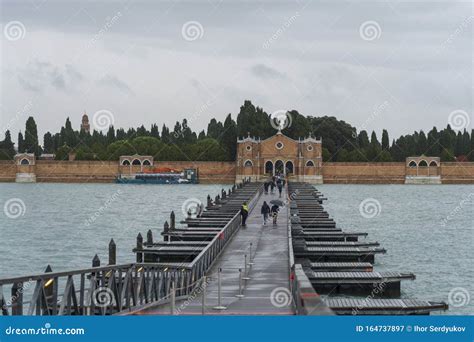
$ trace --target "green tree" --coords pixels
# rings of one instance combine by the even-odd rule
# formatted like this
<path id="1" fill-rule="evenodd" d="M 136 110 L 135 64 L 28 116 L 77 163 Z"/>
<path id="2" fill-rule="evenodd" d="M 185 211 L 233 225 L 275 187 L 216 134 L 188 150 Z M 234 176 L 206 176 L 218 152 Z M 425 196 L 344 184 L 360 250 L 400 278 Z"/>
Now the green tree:
<path id="1" fill-rule="evenodd" d="M 232 119 L 231 114 L 228 114 L 224 122 L 223 130 L 222 135 L 221 142 L 221 146 L 226 150 L 226 156 L 225 160 L 229 160 L 231 161 L 235 160 L 236 156 L 237 142 L 237 127 L 236 122 Z"/>
<path id="2" fill-rule="evenodd" d="M 18 137 L 18 153 L 22 153 L 25 152 L 25 147 L 23 134 L 19 130 Z"/>
<path id="3" fill-rule="evenodd" d="M 40 148 L 38 142 L 37 126 L 33 117 L 29 117 L 26 122 L 25 136 L 24 143 L 24 148 L 27 153 L 33 153 L 37 156 L 41 155 L 40 154 Z"/>
<path id="4" fill-rule="evenodd" d="M 389 140 L 389 136 L 387 130 L 385 129 L 383 129 L 382 136 L 382 149 L 386 151 L 388 151 L 390 146 Z"/>
<path id="5" fill-rule="evenodd" d="M 50 132 L 48 132 L 44 134 L 43 139 L 43 149 L 45 153 L 54 153 L 54 141 L 52 136 Z"/>
<path id="6" fill-rule="evenodd" d="M 5 160 L 12 160 L 15 154 L 14 144 L 11 139 L 11 134 L 9 130 L 5 130 L 5 137 L 3 141 L 0 141 L 0 159 Z"/>

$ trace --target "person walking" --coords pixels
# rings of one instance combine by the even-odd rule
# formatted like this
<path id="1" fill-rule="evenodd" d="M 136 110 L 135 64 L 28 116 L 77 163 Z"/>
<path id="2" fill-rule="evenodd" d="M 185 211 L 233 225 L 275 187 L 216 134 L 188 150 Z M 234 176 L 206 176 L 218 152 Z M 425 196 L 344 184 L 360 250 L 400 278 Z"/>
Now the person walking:
<path id="1" fill-rule="evenodd" d="M 277 186 L 279 194 L 280 199 L 282 196 L 283 181 L 279 178 L 277 181 Z"/>
<path id="2" fill-rule="evenodd" d="M 272 195 L 274 192 L 275 184 L 273 180 L 270 184 L 271 192 Z"/>
<path id="3" fill-rule="evenodd" d="M 246 225 L 246 220 L 248 216 L 248 212 L 249 212 L 248 206 L 246 202 L 244 202 L 241 207 L 240 213 L 241 217 L 241 225 L 245 227 Z"/>
<path id="4" fill-rule="evenodd" d="M 267 220 L 271 210 L 269 205 L 268 205 L 266 201 L 264 201 L 262 206 L 261 209 L 261 213 L 263 216 L 263 225 L 266 225 Z"/>
<path id="5" fill-rule="evenodd" d="M 265 194 L 268 194 L 269 183 L 268 181 L 264 183 L 264 190 Z"/>
<path id="6" fill-rule="evenodd" d="M 277 223 L 277 219 L 279 210 L 279 206 L 275 204 L 271 207 L 271 212 L 273 219 L 273 224 L 276 225 Z"/>

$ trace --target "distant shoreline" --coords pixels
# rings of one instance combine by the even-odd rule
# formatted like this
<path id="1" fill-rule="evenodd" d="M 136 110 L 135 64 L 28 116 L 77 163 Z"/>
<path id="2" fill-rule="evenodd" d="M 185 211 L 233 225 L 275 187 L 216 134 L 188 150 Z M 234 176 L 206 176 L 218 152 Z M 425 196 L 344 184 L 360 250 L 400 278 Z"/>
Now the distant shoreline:
<path id="1" fill-rule="evenodd" d="M 317 184 L 404 184 L 408 182 L 412 184 L 474 184 L 474 162 L 441 162 L 438 172 L 435 176 L 419 175 L 413 174 L 414 170 L 408 167 L 402 162 L 369 162 L 365 163 L 345 162 L 322 162 L 321 176 Z M 42 183 L 52 182 L 59 183 L 112 183 L 119 174 L 127 174 L 141 172 L 140 166 L 122 166 L 116 161 L 62 161 L 36 160 L 34 165 L 19 165 L 13 161 L 0 161 L 0 182 L 21 182 L 21 175 L 30 175 L 35 182 Z M 251 177 L 255 180 L 262 180 L 269 176 L 263 175 L 259 176 L 250 174 L 242 175 L 236 175 L 236 162 L 188 161 L 155 161 L 153 167 L 167 167 L 179 170 L 186 168 L 195 168 L 198 172 L 199 183 L 206 184 L 230 184 L 240 181 L 244 176 Z"/>

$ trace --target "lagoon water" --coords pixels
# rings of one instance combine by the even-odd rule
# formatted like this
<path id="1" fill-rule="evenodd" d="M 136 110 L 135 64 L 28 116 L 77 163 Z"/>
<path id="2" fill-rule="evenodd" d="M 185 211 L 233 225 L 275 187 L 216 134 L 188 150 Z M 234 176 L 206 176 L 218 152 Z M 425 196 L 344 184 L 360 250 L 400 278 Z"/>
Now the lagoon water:
<path id="1" fill-rule="evenodd" d="M 187 199 L 196 199 L 205 202 L 207 193 L 214 197 L 224 185 L 155 185 L 85 184 L 14 184 L 2 183 L 0 189 L 0 277 L 23 275 L 42 272 L 49 263 L 55 271 L 88 267 L 96 252 L 104 265 L 107 261 L 107 251 L 109 240 L 113 237 L 117 245 L 117 257 L 119 264 L 135 260 L 132 251 L 139 231 L 145 236 L 148 229 L 152 229 L 155 239 L 161 239 L 159 234 L 172 209 L 176 211 L 178 223 L 184 216 L 182 208 Z M 474 186 L 468 185 L 322 185 L 317 188 L 328 197 L 325 207 L 340 227 L 348 230 L 367 231 L 369 241 L 379 241 L 388 253 L 376 256 L 376 271 L 404 271 L 416 273 L 416 281 L 402 282 L 402 297 L 451 302 L 449 314 L 474 314 L 473 244 L 474 240 Z M 365 199 L 369 209 L 361 215 L 360 206 Z"/>

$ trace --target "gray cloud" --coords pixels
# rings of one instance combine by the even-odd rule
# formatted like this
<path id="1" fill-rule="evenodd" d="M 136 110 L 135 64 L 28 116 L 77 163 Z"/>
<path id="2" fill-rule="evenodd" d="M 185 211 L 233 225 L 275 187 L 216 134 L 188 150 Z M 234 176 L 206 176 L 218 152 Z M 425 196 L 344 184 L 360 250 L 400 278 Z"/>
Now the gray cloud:
<path id="1" fill-rule="evenodd" d="M 114 75 L 106 74 L 101 79 L 97 81 L 98 84 L 103 86 L 110 87 L 117 89 L 125 93 L 129 94 L 133 94 L 133 93 L 130 87 L 126 83 L 115 76 Z"/>
<path id="2" fill-rule="evenodd" d="M 35 59 L 26 65 L 26 67 L 17 70 L 17 78 L 19 83 L 24 90 L 41 93 L 48 89 L 49 86 L 59 90 L 68 91 L 75 86 L 77 82 L 81 81 L 83 78 L 82 74 L 77 71 L 73 66 L 69 65 L 62 67 L 54 66 L 52 63 L 38 60 Z"/>
<path id="3" fill-rule="evenodd" d="M 24 40 L 2 43 L 3 120 L 10 120 L 7 113 L 15 113 L 30 93 L 36 93 L 35 112 L 43 114 L 38 120 L 39 131 L 55 130 L 67 115 L 77 111 L 77 117 L 72 115 L 73 124 L 79 125 L 81 111 L 86 108 L 90 111 L 106 108 L 114 111 L 117 126 L 127 127 L 156 122 L 170 126 L 208 103 L 193 123 L 193 129 L 204 129 L 211 116 L 223 120 L 228 112 L 236 113 L 246 98 L 270 112 L 284 108 L 297 110 L 306 115 L 333 115 L 358 127 L 367 122 L 374 108 L 388 100 L 390 106 L 366 127 L 380 134 L 381 128 L 388 128 L 390 135 L 395 136 L 421 129 L 446 126 L 449 113 L 457 109 L 472 110 L 472 11 L 469 2 L 389 1 L 380 2 L 370 1 L 292 2 L 288 1 L 230 2 L 211 1 L 181 2 L 63 2 L 56 0 L 41 2 L 33 9 L 30 2 L 6 0 L 2 2 L 2 21 L 19 20 L 25 24 L 27 33 Z M 182 38 L 181 28 L 188 21 L 199 21 L 205 31 L 202 38 L 191 42 Z M 362 39 L 359 31 L 361 24 L 367 21 L 376 21 L 381 27 L 380 37 L 372 41 Z M 117 12 L 121 13 L 120 20 L 107 24 Z"/>
<path id="4" fill-rule="evenodd" d="M 250 71 L 251 70 L 252 74 L 259 78 L 266 80 L 267 79 L 285 79 L 287 76 L 283 73 L 279 71 L 264 64 L 259 63 L 251 67 Z"/>

